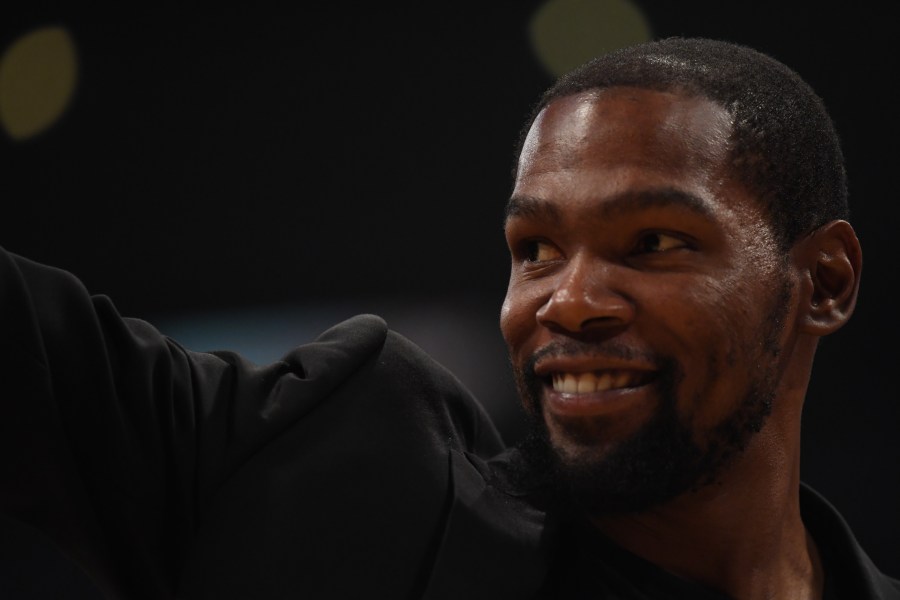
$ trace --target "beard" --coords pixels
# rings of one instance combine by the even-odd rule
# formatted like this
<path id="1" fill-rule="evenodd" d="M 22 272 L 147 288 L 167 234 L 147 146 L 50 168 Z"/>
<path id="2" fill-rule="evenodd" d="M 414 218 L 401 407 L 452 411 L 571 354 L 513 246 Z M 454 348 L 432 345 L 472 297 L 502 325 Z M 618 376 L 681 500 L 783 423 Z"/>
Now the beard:
<path id="1" fill-rule="evenodd" d="M 746 447 L 753 435 L 759 432 L 772 409 L 777 381 L 779 346 L 778 339 L 783 327 L 790 290 L 785 281 L 767 321 L 752 363 L 758 366 L 744 395 L 727 416 L 710 430 L 696 431 L 677 409 L 677 389 L 684 376 L 675 358 L 658 356 L 648 357 L 658 368 L 657 388 L 661 400 L 654 415 L 635 432 L 601 452 L 591 450 L 589 434 L 574 429 L 566 432 L 584 448 L 584 452 L 567 453 L 554 445 L 540 407 L 544 383 L 534 372 L 535 361 L 548 354 L 563 355 L 571 353 L 581 355 L 601 352 L 606 356 L 629 357 L 633 352 L 612 342 L 590 344 L 570 339 L 541 349 L 522 368 L 513 367 L 518 391 L 528 410 L 530 430 L 518 447 L 526 466 L 527 477 L 550 482 L 563 502 L 572 503 L 593 516 L 644 511 L 686 493 L 715 483 L 718 477 Z M 730 355 L 728 362 L 735 365 L 737 359 Z M 711 360 L 712 370 L 716 370 L 715 361 Z M 702 402 L 698 392 L 695 402 Z"/>

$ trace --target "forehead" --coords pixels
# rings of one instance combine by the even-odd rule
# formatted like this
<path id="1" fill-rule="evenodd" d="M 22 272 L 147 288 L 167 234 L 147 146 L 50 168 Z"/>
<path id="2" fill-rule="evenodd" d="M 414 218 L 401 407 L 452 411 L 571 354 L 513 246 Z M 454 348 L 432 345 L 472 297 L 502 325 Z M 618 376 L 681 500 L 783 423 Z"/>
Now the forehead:
<path id="1" fill-rule="evenodd" d="M 721 198 L 723 188 L 734 187 L 738 183 L 729 180 L 728 157 L 731 117 L 721 106 L 706 98 L 675 92 L 628 88 L 611 88 L 600 91 L 594 90 L 554 100 L 538 115 L 526 138 L 519 161 L 514 196 L 525 196 L 562 200 L 572 203 L 628 193 L 644 188 L 674 189 L 713 202 Z"/>

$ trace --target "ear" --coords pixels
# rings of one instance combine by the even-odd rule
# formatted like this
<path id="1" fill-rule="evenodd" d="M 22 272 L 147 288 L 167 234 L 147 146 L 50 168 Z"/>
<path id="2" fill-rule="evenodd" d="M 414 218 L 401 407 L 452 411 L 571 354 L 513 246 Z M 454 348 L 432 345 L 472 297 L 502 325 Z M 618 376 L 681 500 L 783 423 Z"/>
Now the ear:
<path id="1" fill-rule="evenodd" d="M 795 256 L 804 275 L 804 283 L 801 287 L 800 310 L 805 312 L 801 320 L 801 331 L 816 336 L 823 336 L 835 332 L 848 321 L 854 310 L 858 293 L 862 264 L 861 245 L 852 227 L 847 221 L 837 220 L 825 224 L 797 243 Z"/>

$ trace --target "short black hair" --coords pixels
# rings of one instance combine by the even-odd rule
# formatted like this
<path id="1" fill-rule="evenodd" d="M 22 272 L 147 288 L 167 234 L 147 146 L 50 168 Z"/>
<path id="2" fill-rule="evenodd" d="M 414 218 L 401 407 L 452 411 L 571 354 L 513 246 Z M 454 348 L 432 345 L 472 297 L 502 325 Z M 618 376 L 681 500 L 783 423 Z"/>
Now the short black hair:
<path id="1" fill-rule="evenodd" d="M 797 239 L 829 221 L 849 218 L 847 185 L 844 159 L 838 134 L 823 101 L 795 71 L 769 55 L 733 42 L 701 38 L 669 37 L 619 49 L 592 59 L 562 76 L 541 95 L 520 133 L 515 154 L 516 167 L 528 131 L 541 110 L 555 99 L 589 90 L 625 86 L 664 91 L 679 91 L 708 98 L 722 106 L 733 118 L 730 159 L 734 174 L 760 201 L 769 214 L 773 231 L 781 248 L 787 251 Z"/>

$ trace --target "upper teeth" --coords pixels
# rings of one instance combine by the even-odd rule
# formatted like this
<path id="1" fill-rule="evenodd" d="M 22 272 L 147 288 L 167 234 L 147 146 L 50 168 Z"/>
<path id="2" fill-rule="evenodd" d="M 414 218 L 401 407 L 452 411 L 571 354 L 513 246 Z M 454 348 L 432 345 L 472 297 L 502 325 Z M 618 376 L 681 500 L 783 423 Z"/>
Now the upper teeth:
<path id="1" fill-rule="evenodd" d="M 627 372 L 605 371 L 598 374 L 593 372 L 577 373 L 553 373 L 552 378 L 552 384 L 555 391 L 566 393 L 589 393 L 619 388 L 628 387 L 632 380 L 632 376 Z"/>

